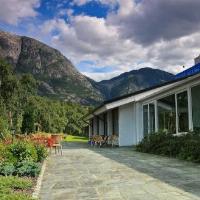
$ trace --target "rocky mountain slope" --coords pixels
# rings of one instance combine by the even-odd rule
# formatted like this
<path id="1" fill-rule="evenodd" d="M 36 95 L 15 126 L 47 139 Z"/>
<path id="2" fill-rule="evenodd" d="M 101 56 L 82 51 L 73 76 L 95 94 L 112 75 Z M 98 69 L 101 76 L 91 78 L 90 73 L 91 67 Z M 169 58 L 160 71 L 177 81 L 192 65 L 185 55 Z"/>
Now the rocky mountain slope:
<path id="1" fill-rule="evenodd" d="M 0 31 L 0 58 L 6 60 L 13 66 L 16 73 L 31 73 L 39 82 L 39 94 L 42 95 L 49 96 L 52 98 L 56 98 L 60 99 L 73 101 L 85 104 L 94 103 L 102 101 L 102 94 L 97 90 L 92 85 L 85 76 L 80 73 L 67 58 L 62 55 L 59 51 L 48 46 L 34 39 L 26 37 L 13 35 L 2 31 Z"/>
<path id="2" fill-rule="evenodd" d="M 39 82 L 39 89 L 38 93 L 43 96 L 46 96 L 57 99 L 61 99 L 65 101 L 70 101 L 85 104 L 95 104 L 108 99 L 152 86 L 172 79 L 173 75 L 169 73 L 159 70 L 149 68 L 145 68 L 124 73 L 112 79 L 99 82 L 97 82 L 83 75 L 74 67 L 72 63 L 57 50 L 50 47 L 34 39 L 22 36 L 14 35 L 6 32 L 0 31 L 0 59 L 5 59 L 12 65 L 16 73 L 20 74 L 25 73 L 31 73 Z"/>
<path id="3" fill-rule="evenodd" d="M 122 74 L 109 80 L 106 80 L 99 82 L 97 88 L 104 94 L 106 99 L 110 99 L 111 98 L 121 96 L 130 93 L 156 85 L 172 80 L 174 77 L 174 75 L 158 69 L 147 68 L 143 68 L 138 70 L 134 70 Z"/>

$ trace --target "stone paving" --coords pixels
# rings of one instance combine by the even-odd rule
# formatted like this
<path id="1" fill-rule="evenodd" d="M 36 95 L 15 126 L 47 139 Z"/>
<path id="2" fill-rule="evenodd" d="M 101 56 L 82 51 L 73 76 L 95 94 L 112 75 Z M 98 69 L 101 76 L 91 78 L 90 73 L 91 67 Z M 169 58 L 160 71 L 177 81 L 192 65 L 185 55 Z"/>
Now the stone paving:
<path id="1" fill-rule="evenodd" d="M 190 163 L 173 159 L 152 155 L 135 152 L 132 148 L 92 148 L 82 144 L 69 143 L 65 145 L 63 152 L 63 156 L 53 154 L 49 157 L 40 193 L 40 199 L 43 200 L 200 200 L 200 165 Z"/>

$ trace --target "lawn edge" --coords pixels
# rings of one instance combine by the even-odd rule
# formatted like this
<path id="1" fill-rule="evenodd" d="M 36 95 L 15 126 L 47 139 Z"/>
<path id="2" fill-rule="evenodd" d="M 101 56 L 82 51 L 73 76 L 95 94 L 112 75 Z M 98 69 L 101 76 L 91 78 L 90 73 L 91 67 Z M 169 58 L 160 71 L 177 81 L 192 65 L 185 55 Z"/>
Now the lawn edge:
<path id="1" fill-rule="evenodd" d="M 46 158 L 43 163 L 41 169 L 40 173 L 37 179 L 36 186 L 35 186 L 32 194 L 32 198 L 37 199 L 38 199 L 40 190 L 41 188 L 42 182 L 44 175 L 45 169 L 46 171 L 47 162 L 48 158 Z"/>

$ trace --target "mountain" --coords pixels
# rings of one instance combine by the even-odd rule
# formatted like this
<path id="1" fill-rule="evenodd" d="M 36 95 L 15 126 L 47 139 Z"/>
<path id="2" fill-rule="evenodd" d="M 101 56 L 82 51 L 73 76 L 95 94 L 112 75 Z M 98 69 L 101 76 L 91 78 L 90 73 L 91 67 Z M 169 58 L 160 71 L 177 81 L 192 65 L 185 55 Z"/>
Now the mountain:
<path id="1" fill-rule="evenodd" d="M 130 93 L 135 92 L 139 90 L 154 86 L 171 80 L 174 78 L 174 75 L 170 73 L 158 69 L 148 68 L 142 68 L 138 70 L 134 70 L 122 74 L 109 80 L 105 80 L 100 82 L 96 85 L 93 83 L 94 87 L 101 91 L 102 94 L 104 94 L 105 98 L 108 99 L 124 95 Z"/>
<path id="2" fill-rule="evenodd" d="M 52 98 L 60 99 L 78 102 L 84 104 L 93 104 L 103 100 L 102 95 L 99 91 L 94 88 L 88 79 L 78 71 L 68 59 L 62 55 L 59 51 L 48 46 L 34 39 L 27 37 L 14 35 L 6 32 L 0 31 L 0 58 L 8 61 L 13 67 L 15 72 L 19 74 L 25 73 L 29 73 L 33 75 L 39 82 L 39 89 L 38 93 L 43 96 L 48 96 Z"/>
<path id="3" fill-rule="evenodd" d="M 132 92 L 133 92 L 173 79 L 173 75 L 161 70 L 149 68 L 145 68 L 124 73 L 112 79 L 99 82 L 97 82 L 85 76 L 78 71 L 72 63 L 57 50 L 46 45 L 34 39 L 27 37 L 14 35 L 6 32 L 0 31 L 0 59 L 4 59 L 12 65 L 16 74 L 30 73 L 39 81 L 39 88 L 38 95 L 45 96 L 52 98 L 75 102 L 88 105 L 89 104 L 96 104 L 105 100 Z"/>

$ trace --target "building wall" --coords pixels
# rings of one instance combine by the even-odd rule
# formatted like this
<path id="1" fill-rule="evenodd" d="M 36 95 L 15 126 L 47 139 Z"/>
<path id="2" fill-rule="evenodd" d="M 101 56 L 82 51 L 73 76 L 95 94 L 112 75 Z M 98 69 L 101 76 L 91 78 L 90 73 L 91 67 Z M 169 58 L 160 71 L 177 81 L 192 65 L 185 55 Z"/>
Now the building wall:
<path id="1" fill-rule="evenodd" d="M 136 140 L 135 144 L 137 144 L 142 140 L 144 136 L 143 131 L 143 108 L 141 102 L 138 102 L 133 105 L 135 105 L 134 116 L 136 127 Z"/>
<path id="2" fill-rule="evenodd" d="M 133 103 L 119 107 L 119 146 L 130 146 L 136 144 L 137 140 L 136 133 L 136 128 L 134 114 L 134 104 Z"/>

